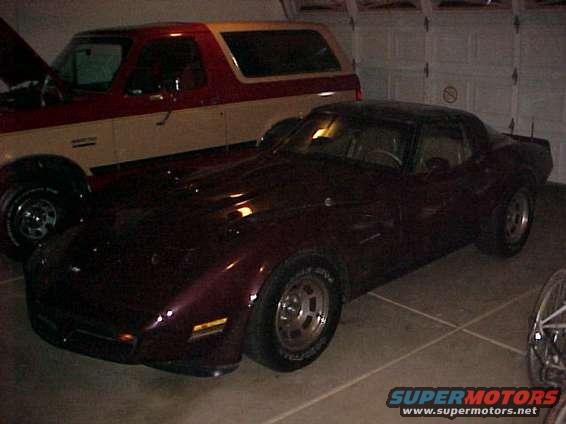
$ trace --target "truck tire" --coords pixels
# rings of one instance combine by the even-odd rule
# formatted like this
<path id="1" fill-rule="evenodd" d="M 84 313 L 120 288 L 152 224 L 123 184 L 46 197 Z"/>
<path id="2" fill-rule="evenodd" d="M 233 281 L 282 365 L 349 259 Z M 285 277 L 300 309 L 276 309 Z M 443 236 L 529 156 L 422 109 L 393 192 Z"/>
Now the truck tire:
<path id="1" fill-rule="evenodd" d="M 30 255 L 37 244 L 54 232 L 64 230 L 71 222 L 77 208 L 76 202 L 72 201 L 72 196 L 54 184 L 28 183 L 21 183 L 13 186 L 2 195 L 0 202 L 0 240 L 2 252 L 15 259 L 23 259 Z"/>

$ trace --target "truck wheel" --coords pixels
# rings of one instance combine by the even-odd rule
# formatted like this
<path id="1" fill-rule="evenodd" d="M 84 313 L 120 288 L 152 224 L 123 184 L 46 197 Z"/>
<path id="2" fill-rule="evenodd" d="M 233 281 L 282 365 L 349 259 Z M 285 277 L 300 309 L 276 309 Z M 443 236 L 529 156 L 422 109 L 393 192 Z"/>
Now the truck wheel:
<path id="1" fill-rule="evenodd" d="M 34 184 L 24 184 L 13 187 L 4 194 L 0 202 L 1 207 L 0 214 L 0 235 L 2 242 L 3 251 L 10 256 L 19 259 L 25 258 L 33 251 L 34 247 L 51 233 L 65 228 L 70 221 L 72 203 L 62 190 L 54 186 Z"/>
<path id="2" fill-rule="evenodd" d="M 534 209 L 535 195 L 528 185 L 522 185 L 506 194 L 500 204 L 494 210 L 486 225 L 482 229 L 480 235 L 476 241 L 477 247 L 485 253 L 507 257 L 513 256 L 519 252 L 525 244 L 530 232 L 534 215 Z"/>
<path id="3" fill-rule="evenodd" d="M 289 372 L 303 367 L 311 363 L 323 352 L 330 342 L 338 324 L 342 306 L 340 286 L 335 273 L 322 258 L 309 256 L 297 258 L 286 262 L 275 271 L 262 288 L 254 306 L 248 326 L 248 332 L 246 342 L 246 354 L 259 363 L 277 371 Z"/>

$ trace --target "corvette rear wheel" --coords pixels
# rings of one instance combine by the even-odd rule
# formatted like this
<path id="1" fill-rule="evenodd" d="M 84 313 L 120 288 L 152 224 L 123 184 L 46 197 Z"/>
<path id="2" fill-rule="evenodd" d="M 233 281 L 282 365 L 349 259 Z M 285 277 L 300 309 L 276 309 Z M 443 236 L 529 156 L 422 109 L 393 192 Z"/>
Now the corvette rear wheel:
<path id="1" fill-rule="evenodd" d="M 246 353 L 254 360 L 274 370 L 288 372 L 304 367 L 314 361 L 330 343 L 338 324 L 341 311 L 341 292 L 334 270 L 320 257 L 303 257 L 288 261 L 278 268 L 265 284 L 258 297 L 249 322 L 246 344 Z"/>
<path id="2" fill-rule="evenodd" d="M 534 202 L 535 196 L 533 192 L 529 187 L 524 185 L 507 193 L 498 207 L 493 211 L 492 215 L 482 229 L 481 233 L 476 242 L 477 247 L 485 253 L 508 257 L 517 254 L 523 247 L 529 235 L 534 215 Z"/>

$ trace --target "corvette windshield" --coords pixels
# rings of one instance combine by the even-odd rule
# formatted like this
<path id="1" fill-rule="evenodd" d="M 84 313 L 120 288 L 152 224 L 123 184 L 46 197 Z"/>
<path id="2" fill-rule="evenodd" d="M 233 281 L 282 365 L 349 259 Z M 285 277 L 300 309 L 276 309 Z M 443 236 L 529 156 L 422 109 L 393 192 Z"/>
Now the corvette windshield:
<path id="1" fill-rule="evenodd" d="M 353 135 L 359 130 L 357 126 L 349 122 L 343 117 L 336 115 L 321 114 L 306 119 L 297 131 L 288 140 L 281 150 L 291 152 L 303 154 L 320 154 L 339 157 L 346 157 L 348 150 L 353 139 Z"/>
<path id="2" fill-rule="evenodd" d="M 394 122 L 366 119 L 358 119 L 330 114 L 320 114 L 308 117 L 279 150 L 304 155 L 308 155 L 341 158 L 400 169 L 403 165 L 409 138 L 412 133 L 410 126 Z"/>
<path id="3" fill-rule="evenodd" d="M 71 89 L 101 92 L 107 91 L 110 87 L 127 54 L 131 44 L 131 39 L 115 37 L 94 37 L 88 38 L 78 37 L 73 40 L 57 58 L 53 66 L 59 76 Z"/>

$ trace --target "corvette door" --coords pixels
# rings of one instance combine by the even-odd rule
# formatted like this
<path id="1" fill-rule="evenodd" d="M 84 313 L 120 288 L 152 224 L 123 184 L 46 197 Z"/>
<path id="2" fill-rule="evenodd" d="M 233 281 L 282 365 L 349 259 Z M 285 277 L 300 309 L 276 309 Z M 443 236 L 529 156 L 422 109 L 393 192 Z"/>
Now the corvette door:
<path id="1" fill-rule="evenodd" d="M 358 287 L 362 291 L 371 287 L 362 284 L 366 281 L 371 286 L 396 266 L 401 255 L 400 248 L 401 237 L 400 218 L 400 206 L 403 192 L 399 189 L 403 176 L 402 171 L 406 148 L 413 133 L 412 128 L 395 122 L 365 122 L 359 126 L 350 142 L 347 155 L 351 172 L 345 175 L 340 175 L 340 184 L 344 206 L 340 210 L 339 218 L 344 242 L 353 254 L 354 271 L 353 279 L 363 282 Z"/>
<path id="2" fill-rule="evenodd" d="M 476 201 L 474 188 L 478 181 L 476 177 L 478 170 L 478 165 L 475 161 L 471 144 L 460 124 L 456 121 L 430 124 L 426 124 L 421 127 L 420 134 L 414 147 L 411 171 L 406 180 L 404 206 L 404 219 L 405 239 L 408 244 L 408 249 L 416 258 L 420 258 L 438 254 L 448 248 L 459 244 L 473 233 L 477 224 Z"/>

